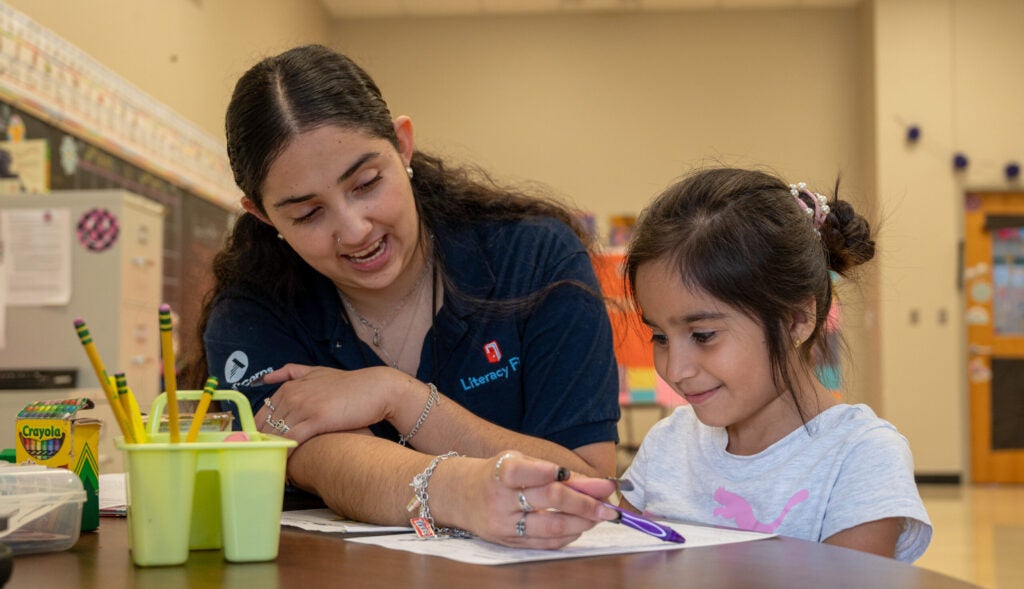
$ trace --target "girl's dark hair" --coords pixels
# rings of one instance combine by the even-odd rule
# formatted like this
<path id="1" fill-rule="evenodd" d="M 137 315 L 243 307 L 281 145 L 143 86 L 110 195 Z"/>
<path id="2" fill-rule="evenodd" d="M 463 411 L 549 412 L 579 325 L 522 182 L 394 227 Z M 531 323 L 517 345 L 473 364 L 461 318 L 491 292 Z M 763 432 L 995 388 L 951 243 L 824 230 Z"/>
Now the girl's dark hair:
<path id="1" fill-rule="evenodd" d="M 623 264 L 629 297 L 637 309 L 636 277 L 639 266 L 664 259 L 679 271 L 682 287 L 702 291 L 748 315 L 764 328 L 775 387 L 794 396 L 802 419 L 806 416 L 795 393 L 793 368 L 786 360 L 792 342 L 785 328 L 811 298 L 816 304 L 813 333 L 799 346 L 802 368 L 811 370 L 811 355 L 816 349 L 823 358 L 832 359 L 836 350 L 826 349 L 824 326 L 830 310 L 833 294 L 830 270 L 842 276 L 874 256 L 875 245 L 868 222 L 847 202 L 838 198 L 838 181 L 819 235 L 805 209 L 815 205 L 808 194 L 799 195 L 805 206 L 799 206 L 786 183 L 765 172 L 728 168 L 698 171 L 668 188 L 640 215 Z"/>
<path id="2" fill-rule="evenodd" d="M 386 140 L 398 148 L 392 117 L 379 89 L 367 73 L 347 57 L 319 44 L 297 47 L 257 63 L 238 80 L 228 107 L 225 121 L 228 156 L 236 184 L 261 212 L 266 213 L 261 188 L 271 165 L 296 135 L 329 125 L 354 130 Z M 589 248 L 594 240 L 581 223 L 575 210 L 550 198 L 544 198 L 499 185 L 478 167 L 450 167 L 440 158 L 416 150 L 410 162 L 414 172 L 411 182 L 421 222 L 431 234 L 440 226 L 453 227 L 533 217 L 552 217 L 567 224 Z M 302 283 L 316 273 L 284 241 L 277 238 L 275 229 L 246 212 L 237 219 L 223 249 L 213 261 L 214 285 L 204 303 L 198 326 L 197 356 L 189 361 L 182 377 L 183 383 L 200 388 L 206 377 L 206 360 L 202 337 L 218 294 L 233 286 L 266 293 L 285 304 L 302 292 Z M 447 291 L 456 294 L 458 290 L 449 282 L 439 248 L 434 248 L 435 263 Z M 553 285 L 536 294 L 541 297 L 558 285 Z"/>

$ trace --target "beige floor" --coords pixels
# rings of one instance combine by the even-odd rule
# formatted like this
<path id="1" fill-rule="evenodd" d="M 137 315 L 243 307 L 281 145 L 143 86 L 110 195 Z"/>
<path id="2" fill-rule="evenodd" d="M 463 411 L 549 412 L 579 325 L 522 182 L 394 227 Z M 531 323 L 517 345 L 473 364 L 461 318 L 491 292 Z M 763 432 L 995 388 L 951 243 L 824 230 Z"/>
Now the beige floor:
<path id="1" fill-rule="evenodd" d="M 933 539 L 926 553 L 917 561 L 917 565 L 991 589 L 1024 589 L 1024 485 L 921 485 L 920 490 L 934 528 Z"/>

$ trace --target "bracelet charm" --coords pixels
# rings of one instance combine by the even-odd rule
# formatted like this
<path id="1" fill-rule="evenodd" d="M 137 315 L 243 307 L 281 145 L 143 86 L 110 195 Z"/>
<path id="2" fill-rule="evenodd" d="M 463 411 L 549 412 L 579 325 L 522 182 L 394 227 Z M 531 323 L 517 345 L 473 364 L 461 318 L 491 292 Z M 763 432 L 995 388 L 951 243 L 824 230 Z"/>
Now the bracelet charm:
<path id="1" fill-rule="evenodd" d="M 474 536 L 469 532 L 458 528 L 434 528 L 434 519 L 430 513 L 428 502 L 429 496 L 427 489 L 430 479 L 439 463 L 449 458 L 460 456 L 456 451 L 449 452 L 435 457 L 423 472 L 414 476 L 410 485 L 414 490 L 414 496 L 407 506 L 407 511 L 412 511 L 418 507 L 419 511 L 418 517 L 412 518 L 409 521 L 417 535 L 421 538 L 470 538 Z M 432 385 L 432 390 L 436 392 Z"/>

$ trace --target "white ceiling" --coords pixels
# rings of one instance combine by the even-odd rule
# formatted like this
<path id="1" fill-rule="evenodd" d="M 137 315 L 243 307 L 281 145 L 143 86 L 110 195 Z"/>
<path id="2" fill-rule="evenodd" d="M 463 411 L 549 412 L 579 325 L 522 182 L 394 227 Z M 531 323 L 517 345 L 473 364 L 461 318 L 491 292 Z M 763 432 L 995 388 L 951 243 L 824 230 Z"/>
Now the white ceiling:
<path id="1" fill-rule="evenodd" d="M 426 17 L 437 16 L 478 16 L 604 12 L 641 12 L 697 10 L 763 9 L 808 8 L 832 8 L 854 6 L 861 0 L 320 0 L 324 7 L 336 18 Z"/>

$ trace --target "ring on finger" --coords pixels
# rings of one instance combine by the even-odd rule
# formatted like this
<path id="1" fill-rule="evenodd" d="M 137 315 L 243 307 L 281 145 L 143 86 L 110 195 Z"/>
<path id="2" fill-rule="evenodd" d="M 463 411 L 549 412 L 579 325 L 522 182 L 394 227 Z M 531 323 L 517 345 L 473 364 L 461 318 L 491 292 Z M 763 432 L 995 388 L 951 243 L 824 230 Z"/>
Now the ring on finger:
<path id="1" fill-rule="evenodd" d="M 534 507 L 528 502 L 526 498 L 523 490 L 520 490 L 518 494 L 518 500 L 521 511 L 525 514 L 534 511 Z"/>
<path id="2" fill-rule="evenodd" d="M 504 461 L 508 458 L 512 457 L 512 454 L 507 452 L 500 457 L 495 464 L 494 479 L 500 482 L 500 470 Z"/>
<path id="3" fill-rule="evenodd" d="M 264 397 L 264 405 L 269 408 L 271 414 L 276 410 L 275 406 L 272 403 L 270 397 L 266 397 L 265 399 Z"/>
<path id="4" fill-rule="evenodd" d="M 522 537 L 526 537 L 526 521 L 527 513 L 524 513 L 521 518 L 517 521 L 516 526 L 516 532 L 517 536 Z"/>
<path id="5" fill-rule="evenodd" d="M 290 426 L 285 423 L 283 419 L 279 419 L 277 420 L 268 420 L 268 422 L 272 428 L 284 434 L 290 430 Z"/>

